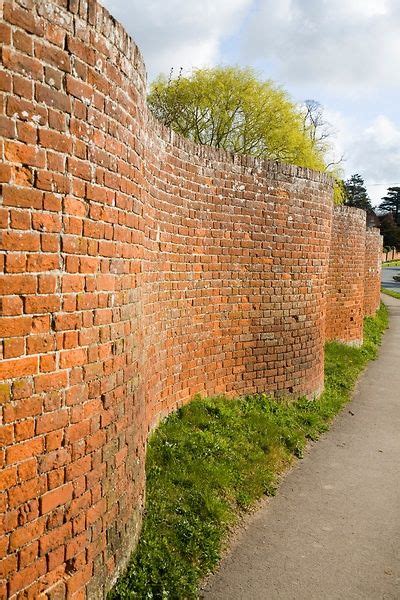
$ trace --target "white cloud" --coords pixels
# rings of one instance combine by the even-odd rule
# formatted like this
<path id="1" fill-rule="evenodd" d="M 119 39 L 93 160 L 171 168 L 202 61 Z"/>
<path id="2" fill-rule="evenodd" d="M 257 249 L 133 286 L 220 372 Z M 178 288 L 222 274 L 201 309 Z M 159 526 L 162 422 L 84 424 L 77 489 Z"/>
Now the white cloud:
<path id="1" fill-rule="evenodd" d="M 379 115 L 363 127 L 357 121 L 355 117 L 344 115 L 338 112 L 326 111 L 325 116 L 332 124 L 337 133 L 333 140 L 335 156 L 344 154 L 345 158 L 343 165 L 346 178 L 357 172 L 362 175 L 366 183 L 371 198 L 374 204 L 378 204 L 389 186 L 396 183 L 400 183 L 400 127 L 384 115 Z"/>
<path id="2" fill-rule="evenodd" d="M 104 6 L 119 20 L 141 49 L 151 78 L 161 72 L 168 73 L 172 67 L 176 70 L 182 67 L 186 70 L 197 67 L 214 65 L 218 58 L 220 42 L 232 33 L 241 21 L 252 0 L 202 0 L 201 2 L 193 0 L 103 0 Z"/>
<path id="3" fill-rule="evenodd" d="M 400 3 L 396 0 L 281 0 L 260 0 L 258 7 L 248 25 L 244 38 L 244 59 L 252 61 L 262 58 L 273 62 L 276 67 L 278 77 L 292 83 L 314 82 L 342 93 L 353 95 L 380 85 L 400 85 L 400 69 L 394 67 L 400 63 Z"/>

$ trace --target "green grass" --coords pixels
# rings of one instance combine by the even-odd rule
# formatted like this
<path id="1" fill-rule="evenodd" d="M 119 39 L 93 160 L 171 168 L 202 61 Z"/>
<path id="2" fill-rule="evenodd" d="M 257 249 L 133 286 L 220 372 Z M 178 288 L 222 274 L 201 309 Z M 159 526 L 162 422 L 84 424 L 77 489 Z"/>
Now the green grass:
<path id="1" fill-rule="evenodd" d="M 382 263 L 382 266 L 385 267 L 399 267 L 400 265 L 400 260 L 395 260 L 391 261 L 387 261 Z"/>
<path id="2" fill-rule="evenodd" d="M 361 348 L 350 347 L 337 343 L 328 343 L 326 349 L 326 376 L 325 391 L 317 401 L 275 401 L 264 395 L 247 397 L 234 400 L 224 398 L 196 399 L 167 418 L 152 435 L 149 441 L 147 457 L 146 511 L 140 542 L 127 570 L 110 593 L 109 599 L 193 599 L 198 597 L 199 582 L 218 563 L 230 530 L 244 512 L 265 494 L 274 495 L 279 477 L 296 457 L 301 457 L 308 440 L 314 440 L 327 429 L 333 418 L 348 400 L 357 378 L 369 360 L 375 358 L 382 334 L 387 325 L 387 312 L 383 304 L 376 317 L 365 319 L 364 344 Z"/>
<path id="3" fill-rule="evenodd" d="M 382 288 L 381 291 L 385 294 L 395 298 L 400 299 L 400 293 L 386 288 Z"/>

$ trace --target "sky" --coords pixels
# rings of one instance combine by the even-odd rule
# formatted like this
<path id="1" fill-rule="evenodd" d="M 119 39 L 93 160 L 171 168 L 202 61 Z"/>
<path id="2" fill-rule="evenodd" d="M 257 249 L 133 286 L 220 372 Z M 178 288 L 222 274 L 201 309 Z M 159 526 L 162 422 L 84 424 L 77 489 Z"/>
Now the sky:
<path id="1" fill-rule="evenodd" d="M 389 185 L 400 184 L 400 0 L 201 0 L 103 0 L 103 4 L 122 24 L 138 45 L 143 55 L 150 81 L 162 72 L 168 74 L 172 67 L 177 73 L 180 68 L 189 73 L 194 68 L 231 64 L 256 68 L 261 78 L 271 79 L 286 89 L 297 103 L 311 98 L 323 104 L 325 118 L 331 125 L 332 158 L 344 157 L 342 167 L 344 179 L 357 172 L 362 175 L 373 203 L 377 205 Z"/>

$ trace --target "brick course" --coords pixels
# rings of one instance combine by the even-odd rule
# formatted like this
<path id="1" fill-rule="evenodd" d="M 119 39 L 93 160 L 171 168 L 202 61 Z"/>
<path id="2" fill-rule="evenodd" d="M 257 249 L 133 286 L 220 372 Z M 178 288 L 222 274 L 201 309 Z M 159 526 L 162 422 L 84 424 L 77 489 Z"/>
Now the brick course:
<path id="1" fill-rule="evenodd" d="M 367 313 L 373 312 L 378 303 L 380 237 L 367 232 L 361 213 L 335 211 L 342 219 L 332 218 L 332 185 L 329 177 L 300 168 L 252 159 L 193 145 L 157 123 L 145 107 L 146 74 L 139 50 L 117 22 L 94 0 L 4 0 L 0 33 L 3 67 L 0 73 L 1 182 L 0 225 L 3 231 L 0 259 L 1 328 L 0 363 L 0 455 L 3 465 L 0 481 L 1 528 L 0 537 L 0 598 L 99 598 L 122 570 L 137 539 L 143 506 L 145 445 L 148 431 L 165 415 L 197 393 L 234 395 L 259 392 L 314 396 L 322 390 L 326 311 L 328 306 L 329 336 L 351 342 L 360 339 L 365 287 Z M 358 285 L 348 290 L 345 303 L 338 302 L 333 287 L 343 278 L 347 286 L 350 276 Z M 346 242 L 346 227 L 357 237 Z M 350 326 L 348 316 L 357 315 Z"/>

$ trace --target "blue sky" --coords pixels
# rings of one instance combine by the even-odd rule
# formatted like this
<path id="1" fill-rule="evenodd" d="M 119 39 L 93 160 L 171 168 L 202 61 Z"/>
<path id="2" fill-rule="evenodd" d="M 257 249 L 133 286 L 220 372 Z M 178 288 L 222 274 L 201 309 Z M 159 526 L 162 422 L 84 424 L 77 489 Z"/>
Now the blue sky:
<path id="1" fill-rule="evenodd" d="M 201 0 L 104 0 L 104 4 L 123 25 L 138 44 L 143 54 L 150 80 L 160 72 L 168 73 L 172 67 L 177 71 L 180 67 L 189 72 L 192 68 L 222 64 L 234 64 L 256 68 L 261 76 L 282 85 L 297 102 L 313 98 L 323 105 L 326 118 L 332 125 L 333 157 L 345 156 L 342 166 L 345 178 L 358 171 L 364 178 L 373 202 L 378 204 L 388 185 L 400 182 L 400 120 L 399 103 L 400 79 L 400 0 Z"/>

